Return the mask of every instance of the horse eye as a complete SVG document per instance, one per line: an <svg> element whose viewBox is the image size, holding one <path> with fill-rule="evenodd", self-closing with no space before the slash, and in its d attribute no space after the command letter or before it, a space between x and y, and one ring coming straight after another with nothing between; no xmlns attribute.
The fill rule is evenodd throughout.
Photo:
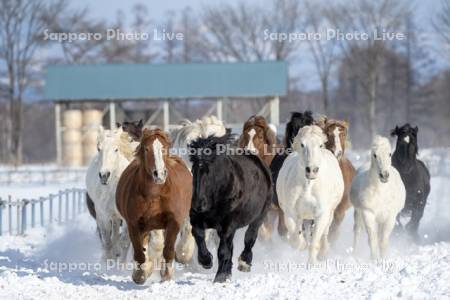
<svg viewBox="0 0 450 300"><path fill-rule="evenodd" d="M115 149L115 152L118 152L118 149Z"/></svg>
<svg viewBox="0 0 450 300"><path fill-rule="evenodd" d="M392 155L392 153L389 153L390 158Z"/></svg>
<svg viewBox="0 0 450 300"><path fill-rule="evenodd" d="M321 143L320 148L324 148L324 145L322 144Z"/></svg>
<svg viewBox="0 0 450 300"><path fill-rule="evenodd" d="M301 146L303 149L305 147L303 143L302 142Z"/></svg>
<svg viewBox="0 0 450 300"><path fill-rule="evenodd" d="M377 158L377 155L375 154L372 155L374 156L372 157Z"/></svg>

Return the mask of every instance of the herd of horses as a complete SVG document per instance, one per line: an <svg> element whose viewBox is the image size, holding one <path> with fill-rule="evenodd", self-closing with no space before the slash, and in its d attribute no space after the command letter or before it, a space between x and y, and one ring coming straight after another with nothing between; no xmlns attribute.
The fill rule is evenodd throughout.
<svg viewBox="0 0 450 300"><path fill-rule="evenodd" d="M117 129L107 130L100 128L98 135L98 152L86 172L87 205L96 222L104 259L118 259L125 263L131 244L134 262L132 278L135 283L142 285L159 265L162 281L173 278L173 260L185 264L191 261L196 247L198 263L207 269L213 267L213 259L207 244L214 243L217 248L218 267L214 282L223 282L230 279L232 271L233 241L237 229L246 227L243 250L238 259L238 270L250 272L253 257L252 248L258 238L263 242L271 238L277 225L277 233L295 249L309 249L308 263L313 264L326 257L331 244L336 243L340 226L348 209L354 207L354 250L361 229L365 229L368 235L372 260L385 256L390 235L395 227L406 232L415 240L419 240L418 229L430 190L430 175L425 165L418 158L417 128L407 124L392 130L392 136L398 137L394 152L387 137L376 136L372 142L370 161L356 171L346 154L349 122L322 117L315 118L311 111L293 113L286 127L283 143L277 138L276 129L261 116L252 116L245 122L241 135L232 134L221 121L212 116L193 122L186 120L169 134L156 127L145 128L142 121L117 124Z"/></svg>

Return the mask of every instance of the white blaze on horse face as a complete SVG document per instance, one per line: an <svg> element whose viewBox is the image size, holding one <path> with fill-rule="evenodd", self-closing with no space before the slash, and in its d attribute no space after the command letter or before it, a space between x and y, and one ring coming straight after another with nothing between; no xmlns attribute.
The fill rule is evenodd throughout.
<svg viewBox="0 0 450 300"><path fill-rule="evenodd" d="M256 135L256 131L252 128L248 133L249 137L249 141L247 146L246 148L252 152L256 153L257 151L257 150L253 142L254 136Z"/></svg>
<svg viewBox="0 0 450 300"><path fill-rule="evenodd" d="M339 127L335 127L334 131L333 131L335 147L334 154L337 158L340 158L343 153L342 153L343 151L340 138L340 131Z"/></svg>
<svg viewBox="0 0 450 300"><path fill-rule="evenodd" d="M163 146L161 142L157 139L155 139L152 146L153 146L153 151L155 162L155 170L151 172L154 179L157 184L164 184L166 179L167 173L163 157Z"/></svg>
<svg viewBox="0 0 450 300"><path fill-rule="evenodd" d="M404 136L404 143L405 141L408 145L410 142L410 137L408 134L405 138Z"/></svg>

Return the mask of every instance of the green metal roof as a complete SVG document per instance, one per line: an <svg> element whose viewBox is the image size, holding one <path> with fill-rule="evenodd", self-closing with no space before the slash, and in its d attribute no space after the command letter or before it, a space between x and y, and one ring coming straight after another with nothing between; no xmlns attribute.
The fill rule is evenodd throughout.
<svg viewBox="0 0 450 300"><path fill-rule="evenodd" d="M287 62L272 62L238 63L175 64L133 64L89 65L57 65L49 66L46 73L45 100L93 100L136 99L187 98L216 97L246 97L279 96L285 95L287 91L288 71Z"/></svg>

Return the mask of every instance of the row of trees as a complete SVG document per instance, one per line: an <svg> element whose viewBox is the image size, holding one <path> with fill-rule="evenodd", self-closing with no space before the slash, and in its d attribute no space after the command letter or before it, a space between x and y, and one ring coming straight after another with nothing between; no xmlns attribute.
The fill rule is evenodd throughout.
<svg viewBox="0 0 450 300"><path fill-rule="evenodd" d="M287 118L291 110L313 109L321 113L349 119L352 124L352 135L359 138L354 140L354 145L367 145L371 136L378 132L384 132L396 122L410 121L425 126L432 136L436 134L434 127L439 127L444 134L450 133L448 122L449 93L442 82L448 81L448 73L442 72L431 78L427 78L433 63L432 57L438 54L423 39L423 24L417 24L413 6L407 0L358 0L338 1L334 4L309 0L267 0L257 4L250 4L244 1L235 5L225 4L204 6L196 10L189 8L169 12L159 21L152 20L144 3L136 5L128 12L119 11L113 21L94 19L87 9L73 9L66 0L0 0L0 93L1 118L0 155L1 161L20 162L22 153L24 98L39 97L44 65L49 63L132 63L288 60L291 64L289 94L282 102L282 120ZM113 39L64 41L60 43L44 40L42 36L45 29L51 32L105 32L109 27L125 31L152 32L154 28L163 29L167 32L181 32L184 36L183 41L167 39L163 41L143 40L126 41ZM373 37L366 40L346 39L309 39L305 41L273 40L265 38L264 32L288 33L303 32L323 32L332 27L343 32L366 32ZM450 0L443 0L440 12L429 21L444 46L450 46ZM382 40L373 38L374 30L405 33L407 38L403 40ZM319 89L311 92L301 88L304 78L316 77ZM306 72L298 62L313 62L313 71ZM433 137L426 141L430 145L438 145L437 139ZM27 122L45 122L31 118L27 116ZM426 113L440 116L430 120ZM46 132L50 138L53 132ZM441 144L450 142L440 140Z"/></svg>

